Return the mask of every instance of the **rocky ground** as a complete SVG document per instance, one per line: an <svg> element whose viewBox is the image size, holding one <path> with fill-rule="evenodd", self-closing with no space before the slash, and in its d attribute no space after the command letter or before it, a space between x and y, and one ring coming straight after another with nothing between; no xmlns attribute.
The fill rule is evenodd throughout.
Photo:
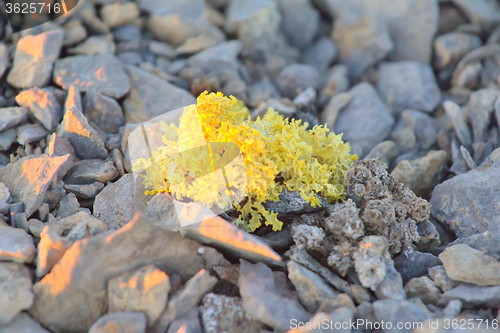
<svg viewBox="0 0 500 333"><path fill-rule="evenodd" d="M288 332L472 332L496 332L500 327L500 3L494 0L140 0L136 1L86 0L67 17L18 33L12 33L3 16L0 25L0 262L0 333L84 332ZM146 196L132 175L127 137L140 123L177 108L197 102L195 97L207 89L242 99L255 117L271 107L287 116L303 119L313 125L324 123L347 140L361 161L346 174L349 200L314 209L293 193L284 193L282 199L270 206L286 223L279 233L263 227L251 235L221 217L178 231L169 195ZM298 323L331 323L359 323L342 327L298 328Z"/></svg>

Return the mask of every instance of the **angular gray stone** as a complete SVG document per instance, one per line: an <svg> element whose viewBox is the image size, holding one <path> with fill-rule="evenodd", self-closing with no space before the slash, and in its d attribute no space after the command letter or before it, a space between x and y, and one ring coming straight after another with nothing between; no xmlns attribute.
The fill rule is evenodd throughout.
<svg viewBox="0 0 500 333"><path fill-rule="evenodd" d="M82 109L80 93L75 86L71 86L69 89L65 105L65 112L59 133L61 138L67 138L75 149L76 156L81 159L104 159L109 156L102 138L96 130L91 127L87 119L82 113Z"/></svg>
<svg viewBox="0 0 500 333"><path fill-rule="evenodd" d="M392 329L385 329L384 332L393 332L397 333L402 332L412 332L413 323L425 321L432 318L431 314L419 298L415 298L410 300L378 300L373 303L374 313L376 318L379 322L383 320L386 323L392 323ZM404 327L404 323L410 323L411 325L409 329ZM403 323L402 328L397 325L399 323Z"/></svg>
<svg viewBox="0 0 500 333"><path fill-rule="evenodd" d="M31 235L27 234L25 230L9 227L0 227L0 261L11 261L21 263L32 263L36 254L36 249Z"/></svg>
<svg viewBox="0 0 500 333"><path fill-rule="evenodd" d="M4 326L0 326L1 333L51 333L45 329L37 322L33 319L25 312L22 312L14 318L10 323Z"/></svg>
<svg viewBox="0 0 500 333"><path fill-rule="evenodd" d="M61 259L44 278L34 285L35 301L31 311L35 318L45 326L53 330L64 331L86 331L105 312L107 301L106 282L110 279L129 271L152 263L167 274L179 274L184 280L188 279L204 268L211 269L198 251L201 246L196 242L186 239L174 232L156 226L150 221L137 214L131 222L124 228L106 237L99 236L78 241L69 248ZM85 299L86 306L82 306L80 299Z"/></svg>
<svg viewBox="0 0 500 333"><path fill-rule="evenodd" d="M322 37L317 41L309 48L305 51L304 56L304 62L309 65L315 67L321 74L330 67L330 65L334 60L337 54L337 48L335 43L331 39L327 37Z"/></svg>
<svg viewBox="0 0 500 333"><path fill-rule="evenodd" d="M308 0L279 0L277 1L282 18L281 27L290 44L294 47L300 49L306 49L312 43L318 32L320 27L320 15Z"/></svg>
<svg viewBox="0 0 500 333"><path fill-rule="evenodd" d="M41 87L47 84L49 81L54 63L59 56L63 41L64 32L59 29L42 33L38 35L28 35L20 39L17 45L15 54L13 67L6 80L13 86L19 88L31 88L36 86Z"/></svg>
<svg viewBox="0 0 500 333"><path fill-rule="evenodd" d="M75 194L71 193L70 193L66 195L60 200L59 205L58 211L56 217L63 218L76 214L79 210L80 206Z"/></svg>
<svg viewBox="0 0 500 333"><path fill-rule="evenodd" d="M479 251L500 261L500 235L497 234L495 235L488 231L463 238L458 238L448 246L459 244L465 244Z"/></svg>
<svg viewBox="0 0 500 333"><path fill-rule="evenodd" d="M375 289L375 294L378 299L392 299L399 300L407 298L403 286L403 280L401 274L395 269L394 264L391 259L387 265L386 263L385 272L385 276L384 278Z"/></svg>
<svg viewBox="0 0 500 333"><path fill-rule="evenodd" d="M46 137L49 133L42 125L38 124L25 124L20 126L16 128L17 142L21 145L26 145L32 142L36 142Z"/></svg>
<svg viewBox="0 0 500 333"><path fill-rule="evenodd" d="M388 135L394 123L394 118L381 101L375 89L368 83L361 83L348 90L352 98L348 105L340 111L333 131L337 134L343 133L343 139L351 144L351 146L356 146L360 148L359 158L362 158L370 152L376 145L384 140Z"/></svg>
<svg viewBox="0 0 500 333"><path fill-rule="evenodd" d="M7 108L0 108L0 132L2 132L9 128L13 127L26 120L28 112L27 108L21 107L11 107Z"/></svg>
<svg viewBox="0 0 500 333"><path fill-rule="evenodd" d="M3 75L8 67L10 63L9 55L8 50L6 45L2 43L1 45L0 43L0 76L4 76Z"/></svg>
<svg viewBox="0 0 500 333"><path fill-rule="evenodd" d="M446 113L450 118L453 124L454 129L457 137L463 145L469 146L472 142L472 139L469 127L468 126L464 119L464 116L461 108L455 103L451 101L447 101L442 104Z"/></svg>
<svg viewBox="0 0 500 333"><path fill-rule="evenodd" d="M310 87L317 89L320 82L320 73L312 66L301 64L294 64L284 68L277 78L276 83L282 95L293 100L296 96Z"/></svg>
<svg viewBox="0 0 500 333"><path fill-rule="evenodd" d="M497 25L500 21L500 6L495 1L487 0L452 0L466 15L472 22L485 30L487 30Z"/></svg>
<svg viewBox="0 0 500 333"><path fill-rule="evenodd" d="M386 103L393 114L397 115L407 109L413 109L428 112L432 112L441 100L441 93L433 72L431 67L418 62L400 61L401 62L382 63L379 69L379 74L377 84L377 88L382 100Z"/></svg>
<svg viewBox="0 0 500 333"><path fill-rule="evenodd" d="M460 300L465 308L485 307L486 308L496 308L500 307L500 286L495 286L489 287L473 285L464 283L444 293L439 301L438 305L443 306L447 304L452 300Z"/></svg>
<svg viewBox="0 0 500 333"><path fill-rule="evenodd" d="M119 175L118 170L116 169L112 160L109 158L105 160L94 159L84 160L75 163L72 169L68 171L67 175L64 179L65 184L76 184L80 185L87 184L92 184L96 182L105 183L109 181L113 181L117 179Z"/></svg>
<svg viewBox="0 0 500 333"><path fill-rule="evenodd" d="M119 128L125 124L123 112L118 102L114 99L92 91L92 92L87 93L83 101L83 113L88 120L94 123L106 133L117 133Z"/></svg>
<svg viewBox="0 0 500 333"><path fill-rule="evenodd" d="M29 90L21 92L20 94L16 96L16 101L19 105L28 109L31 115L33 115L47 130L52 131L61 120L63 115L61 107L55 96L51 91L40 89L35 87Z"/></svg>
<svg viewBox="0 0 500 333"><path fill-rule="evenodd" d="M452 231L459 237L466 237L487 231L490 231L494 237L500 235L500 209L497 204L499 197L500 180L497 175L500 164L500 149L496 149L480 166L466 173L454 177L436 186L430 199L431 209L431 215Z"/></svg>
<svg viewBox="0 0 500 333"><path fill-rule="evenodd" d="M434 285L444 292L445 292L453 288L454 288L460 284L460 282L456 281L453 280L448 277L445 271L444 266L440 265L437 265L439 266L430 267L428 271L428 274L430 278L434 281Z"/></svg>
<svg viewBox="0 0 500 333"><path fill-rule="evenodd" d="M3 331L1 326L7 324L13 320L21 311L29 309L33 303L32 283L29 269L24 265L17 263L0 262L0 331ZM0 232L4 229L0 228Z"/></svg>
<svg viewBox="0 0 500 333"><path fill-rule="evenodd" d="M176 14L184 18L198 18L204 13L206 6L204 0L174 0L165 2L161 0L140 0L139 3L141 9L151 14L154 14L162 16L166 16L172 14Z"/></svg>
<svg viewBox="0 0 500 333"><path fill-rule="evenodd" d="M94 198L104 187L105 186L103 183L99 182L93 182L93 183L85 185L74 185L68 184L63 187L67 190L67 191L75 194L77 198L86 200Z"/></svg>
<svg viewBox="0 0 500 333"><path fill-rule="evenodd" d="M436 305L440 298L441 292L434 284L432 280L425 276L416 278L412 278L404 287L407 297L410 298L418 297L426 304L431 304Z"/></svg>
<svg viewBox="0 0 500 333"><path fill-rule="evenodd" d="M290 330L290 322L293 318L300 322L306 322L312 315L305 311L298 301L291 299L287 299L279 294L270 268L261 263L255 264L251 264L244 260L240 260L240 274L238 282L240 293L243 300L243 307L248 314L253 318L275 329L285 331Z"/></svg>
<svg viewBox="0 0 500 333"><path fill-rule="evenodd" d="M420 277L426 274L428 269L431 267L440 265L442 264L439 258L429 253L424 253L417 251L413 251L408 254L402 254L394 259L395 268L401 275L405 284L412 278L416 277Z"/></svg>
<svg viewBox="0 0 500 333"><path fill-rule="evenodd" d="M114 313L107 314L98 319L90 328L88 332L91 333L107 333L111 332L136 333L146 333L147 324L147 320L145 315L141 312L118 312Z"/></svg>
<svg viewBox="0 0 500 333"><path fill-rule="evenodd" d="M23 202L26 215L28 219L40 206L43 202L45 194L49 186L56 179L61 179L73 165L69 154L61 157L50 157L46 155L38 156L30 156L24 157L13 163L8 164L7 166L0 170L0 181L4 183L9 189L14 202Z"/></svg>
<svg viewBox="0 0 500 333"><path fill-rule="evenodd" d="M16 137L16 129L14 128L10 128L0 133L0 151L8 151L14 141L15 141Z"/></svg>
<svg viewBox="0 0 500 333"><path fill-rule="evenodd" d="M453 32L441 35L436 38L434 42L434 48L436 56L435 55L434 68L441 69L448 67L452 67L458 63L461 58L471 51L481 46L482 42L480 38L473 34L458 32Z"/></svg>
<svg viewBox="0 0 500 333"><path fill-rule="evenodd" d="M48 224L44 226L42 231L40 234L40 240L38 247L36 262L36 269L35 273L37 277L42 277L50 271L53 267L62 257L66 250L70 247L71 243L68 239L61 237L58 233L57 226Z"/></svg>
<svg viewBox="0 0 500 333"><path fill-rule="evenodd" d="M179 330L183 331L187 333L203 333L200 322L199 313L198 308L194 308L183 316L173 321L166 333L175 333L179 332ZM206 333L211 332L206 330L205 330Z"/></svg>
<svg viewBox="0 0 500 333"><path fill-rule="evenodd" d="M114 56L110 54L99 54L90 56L79 56L67 57L56 62L53 75L53 80L65 90L69 90L70 86L74 85L78 90L87 92L91 91L95 91L114 98L121 98L130 91L130 82L122 67L121 62Z"/></svg>
<svg viewBox="0 0 500 333"><path fill-rule="evenodd" d="M124 107L125 119L127 123L136 123L143 122L167 112L196 103L196 99L187 91L177 87L145 71L135 67L127 66L126 71L130 79L131 85L131 93L124 102ZM160 95L158 91L162 92Z"/></svg>

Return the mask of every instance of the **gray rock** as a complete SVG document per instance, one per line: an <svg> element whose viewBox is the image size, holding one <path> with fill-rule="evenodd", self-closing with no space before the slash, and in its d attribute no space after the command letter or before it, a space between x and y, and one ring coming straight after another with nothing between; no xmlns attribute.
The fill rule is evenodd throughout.
<svg viewBox="0 0 500 333"><path fill-rule="evenodd" d="M24 265L17 263L0 262L0 330L2 330L1 325L9 324L21 311L29 309L33 303L32 283L29 269ZM4 228L0 228L1 232Z"/></svg>
<svg viewBox="0 0 500 333"><path fill-rule="evenodd" d="M386 264L386 270L384 279L380 283L375 290L375 294L378 299L393 299L400 300L406 298L405 290L403 288L403 280L401 275L394 267L394 263L391 259L390 262Z"/></svg>
<svg viewBox="0 0 500 333"><path fill-rule="evenodd" d="M70 193L66 195L60 200L58 211L56 216L62 218L64 218L72 215L77 213L79 210L80 206L75 194L71 193Z"/></svg>
<svg viewBox="0 0 500 333"><path fill-rule="evenodd" d="M483 253L465 244L458 244L447 247L439 256L439 257L443 264L447 276L454 280L482 286L493 286L500 285L500 262L494 258Z"/></svg>
<svg viewBox="0 0 500 333"><path fill-rule="evenodd" d="M241 51L242 47L241 43L235 40L231 40L220 44L207 49L189 58L187 62L188 66L199 68L208 77L215 76L223 84L233 79L240 79L239 70L239 64L237 58Z"/></svg>
<svg viewBox="0 0 500 333"><path fill-rule="evenodd" d="M497 25L500 21L500 7L496 2L487 0L452 0L466 15L473 23L485 30L489 29Z"/></svg>
<svg viewBox="0 0 500 333"><path fill-rule="evenodd" d="M79 56L67 57L56 62L53 75L53 80L66 91L73 85L81 91L89 92L90 91L95 91L114 98L121 98L130 91L130 81L125 73L119 60L111 54L98 54L90 56Z"/></svg>
<svg viewBox="0 0 500 333"><path fill-rule="evenodd" d="M279 75L276 82L279 89L282 95L291 99L295 98L300 93L311 87L314 89L318 89L320 78L320 73L312 66L300 64L293 64L283 69Z"/></svg>
<svg viewBox="0 0 500 333"><path fill-rule="evenodd" d="M42 226L42 231L40 234L40 241L38 245L38 249L36 261L36 269L35 273L37 277L42 277L49 272L53 267L62 257L67 249L70 247L71 243L68 239L61 237L58 231L59 228L55 225L48 224Z"/></svg>
<svg viewBox="0 0 500 333"><path fill-rule="evenodd" d="M436 120L432 117L425 113L419 111L413 110L406 110L401 113L401 120L405 126L409 127L414 130L416 140L419 145L423 150L427 150L435 144L437 140L437 135L439 126Z"/></svg>
<svg viewBox="0 0 500 333"><path fill-rule="evenodd" d="M40 89L35 87L29 90L21 92L20 94L16 96L16 101L19 105L28 109L31 115L33 115L47 130L52 131L61 120L63 115L61 107L55 96L51 91Z"/></svg>
<svg viewBox="0 0 500 333"><path fill-rule="evenodd" d="M420 239L417 244L417 248L422 252L430 252L434 249L441 244L441 238L439 232L434 224L428 220L426 220L417 224L417 231L420 237Z"/></svg>
<svg viewBox="0 0 500 333"><path fill-rule="evenodd" d="M376 318L379 322L383 320L386 324L384 332L412 332L412 328L414 323L433 318L430 313L420 299L415 298L411 300L378 300L373 303L374 313ZM410 328L404 328L404 323L411 323ZM392 323L392 329L388 328L387 323ZM400 327L396 327L398 323L403 323Z"/></svg>
<svg viewBox="0 0 500 333"><path fill-rule="evenodd" d="M109 158L105 160L93 159L76 162L72 169L68 173L64 180L66 184L76 184L80 185L85 184L91 184L95 182L105 183L109 181L113 181L118 178L119 174L112 160Z"/></svg>
<svg viewBox="0 0 500 333"><path fill-rule="evenodd" d="M4 326L0 326L2 333L51 333L44 329L39 323L34 320L25 312L22 312L14 318L10 323Z"/></svg>
<svg viewBox="0 0 500 333"><path fill-rule="evenodd" d="M186 239L174 232L155 226L148 220L137 214L127 227L120 231L106 237L92 237L75 243L71 248L67 250L62 258L42 280L34 285L35 301L31 311L35 318L45 326L53 330L68 331L86 331L104 312L106 308L106 281L121 274L148 264L153 264L168 274L178 274L184 279L188 279L204 268L211 269L198 252L200 245L194 241ZM86 301L86 306L82 307L79 301L83 297ZM61 281L65 281L64 289L60 289ZM59 290L55 294L52 290Z"/></svg>
<svg viewBox="0 0 500 333"><path fill-rule="evenodd" d="M0 261L12 261L20 263L32 263L36 254L35 246L32 238L25 230L8 227L0 227Z"/></svg>
<svg viewBox="0 0 500 333"><path fill-rule="evenodd" d="M337 294L320 276L306 268L293 261L289 261L287 265L288 271L288 276L298 293L299 298L301 302L309 312L313 313L317 311L322 303L327 299L334 298Z"/></svg>
<svg viewBox="0 0 500 333"><path fill-rule="evenodd" d="M293 318L300 322L305 322L312 316L296 301L291 299L287 299L278 294L272 272L270 268L261 263L255 264L251 264L244 260L241 260L240 269L240 274L238 282L239 288L243 301L243 307L248 314L253 318L275 329L285 331L290 329L290 322ZM281 306L276 307L277 303Z"/></svg>
<svg viewBox="0 0 500 333"><path fill-rule="evenodd" d="M487 230L486 232L475 234L471 236L462 238L458 238L449 245L466 244L472 248L477 250L500 261L500 239L499 235L495 235Z"/></svg>
<svg viewBox="0 0 500 333"><path fill-rule="evenodd" d="M100 128L107 133L117 133L119 128L125 124L125 121L122 109L116 100L98 93L92 91L92 92L87 93L83 101L83 113L88 120L93 122Z"/></svg>
<svg viewBox="0 0 500 333"><path fill-rule="evenodd" d="M309 48L308 48L304 54L304 62L309 65L314 67L321 73L328 69L335 58L337 54L337 49L335 43L331 39L327 37L323 37L316 42Z"/></svg>
<svg viewBox="0 0 500 333"><path fill-rule="evenodd" d="M362 158L370 152L377 144L381 142L387 137L390 130L394 124L394 118L381 101L375 89L368 83L360 83L348 91L352 98L350 102L339 114L334 129L334 133L343 133L343 140L348 141L351 145L360 147L361 152L358 156Z"/></svg>
<svg viewBox="0 0 500 333"><path fill-rule="evenodd" d="M7 108L0 108L0 132L4 131L19 124L27 119L28 110L23 107L11 107Z"/></svg>
<svg viewBox="0 0 500 333"><path fill-rule="evenodd" d="M436 186L430 199L431 209L431 215L455 233L458 237L466 237L489 230L495 237L500 234L499 223L500 212L497 204L500 185L497 175L497 170L500 163L500 149L496 149L479 167L466 173L459 175Z"/></svg>
<svg viewBox="0 0 500 333"><path fill-rule="evenodd" d="M385 63L381 64L377 83L377 89L383 101L386 103L393 114L398 115L405 109L413 109L428 112L432 112L441 100L441 94L431 67L417 62L405 61Z"/></svg>
<svg viewBox="0 0 500 333"><path fill-rule="evenodd" d="M162 16L166 16L172 14L176 14L183 18L191 18L195 19L200 17L204 13L205 9L205 2L202 0L175 0L167 2L160 0L140 0L139 3L140 8L148 13Z"/></svg>
<svg viewBox="0 0 500 333"><path fill-rule="evenodd" d="M280 27L281 17L275 0L261 0L255 1L237 0L231 2L228 7L226 13L226 21L225 28L228 33L232 34L237 32L239 40L243 46L242 53L245 64L251 75L260 78L266 76L276 77L282 69L294 62L297 58L298 54L294 49L290 47Z"/></svg>
<svg viewBox="0 0 500 333"><path fill-rule="evenodd" d="M63 26L64 31L64 35L63 46L71 46L79 43L84 41L87 37L87 32L85 28L80 20L72 20Z"/></svg>
<svg viewBox="0 0 500 333"><path fill-rule="evenodd" d="M425 156L412 161L404 160L399 163L391 173L394 179L402 183L415 193L417 196L424 197L428 197L436 185L444 179L447 168L450 158L448 154L443 150L437 151L432 150Z"/></svg>
<svg viewBox="0 0 500 333"><path fill-rule="evenodd" d="M444 292L445 292L453 288L454 288L460 284L460 282L452 280L452 279L448 277L445 271L444 266L440 265L437 266L431 267L430 267L428 271L428 274L430 278L434 281L434 285Z"/></svg>
<svg viewBox="0 0 500 333"><path fill-rule="evenodd" d="M12 86L19 88L31 88L36 86L41 87L47 84L50 78L54 62L59 56L63 41L64 32L59 29L42 33L36 36L28 35L20 39L15 52L13 68L8 75L7 80Z"/></svg>
<svg viewBox="0 0 500 333"><path fill-rule="evenodd" d="M119 276L108 281L108 300L109 312L132 311L142 311L147 317L149 326L156 322L164 310L167 303L170 286L169 276L152 265L148 265L131 272L127 272Z"/></svg>
<svg viewBox="0 0 500 333"><path fill-rule="evenodd" d="M179 331L179 330L183 330L187 333L203 333L200 322L199 313L198 308L194 308L183 316L173 321L166 333L175 333ZM205 332L211 332L206 330L205 330Z"/></svg>
<svg viewBox="0 0 500 333"><path fill-rule="evenodd" d="M173 200L170 194L160 192L154 196L148 203L145 212L146 216L152 220L156 224L171 230L175 230L179 226L178 219Z"/></svg>
<svg viewBox="0 0 500 333"><path fill-rule="evenodd" d="M108 153L101 137L97 131L89 125L87 118L83 115L81 101L80 93L74 85L69 88L67 99L65 105L65 112L59 133L61 138L67 138L75 149L76 156L81 159L92 159L99 158L103 159L108 157Z"/></svg>
<svg viewBox="0 0 500 333"><path fill-rule="evenodd" d="M8 67L10 63L9 55L8 50L6 45L2 43L1 45L0 43L0 76L4 76L3 75Z"/></svg>
<svg viewBox="0 0 500 333"><path fill-rule="evenodd" d="M444 109L452 121L457 137L463 145L468 146L472 143L471 133L464 119L464 116L461 108L456 104L450 101L443 102Z"/></svg>
<svg viewBox="0 0 500 333"><path fill-rule="evenodd" d="M448 291L443 294L438 304L442 306L446 305L452 300L460 300L462 303L464 308L473 308L477 307L496 308L500 307L500 286L487 287L468 284L462 284Z"/></svg>
<svg viewBox="0 0 500 333"><path fill-rule="evenodd" d="M82 43L74 47L67 50L68 54L75 55L89 55L87 56L98 54L114 54L116 50L116 46L113 40L113 36L110 34L102 36L92 36L87 39Z"/></svg>
<svg viewBox="0 0 500 333"><path fill-rule="evenodd" d="M420 277L426 274L429 268L434 266L441 265L440 259L429 253L424 253L417 251L413 251L407 254L403 253L394 259L395 268L401 275L405 284L411 279L416 277Z"/></svg>
<svg viewBox="0 0 500 333"><path fill-rule="evenodd" d="M268 210L278 214L278 216L281 216L289 214L296 214L311 213L318 212L324 210L327 206L327 202L324 198L316 197L321 201L321 206L312 207L310 203L303 199L298 191L289 191L288 189L284 189L279 195L279 201L266 201L263 206Z"/></svg>
<svg viewBox="0 0 500 333"><path fill-rule="evenodd" d="M135 67L127 66L126 70L131 82L131 92L128 98L123 102L125 117L127 123L136 123L145 121L170 111L196 103L195 99L190 93L167 82L155 76ZM159 95L157 91L163 91Z"/></svg>
<svg viewBox="0 0 500 333"><path fill-rule="evenodd" d="M116 182L108 185L96 196L93 207L93 215L97 218L106 223L110 230L116 230L118 229L130 221L136 212L138 211L135 194L135 180L133 174L126 174Z"/></svg>
<svg viewBox="0 0 500 333"><path fill-rule="evenodd" d="M8 164L7 166L0 170L0 181L4 183L9 189L14 202L23 202L26 215L29 218L40 206L43 203L45 194L50 184L64 176L73 165L70 159L70 155L58 157L50 157L46 155L40 156L30 156L24 157L13 163Z"/></svg>
<svg viewBox="0 0 500 333"><path fill-rule="evenodd" d="M432 280L425 276L421 276L423 277L413 278L405 285L404 289L408 298L418 297L426 304L431 304L436 305L440 298L441 292L434 284Z"/></svg>
<svg viewBox="0 0 500 333"><path fill-rule="evenodd" d="M38 141L46 137L49 133L42 125L38 124L26 124L19 126L16 130L17 140L20 145L26 145L32 142Z"/></svg>
<svg viewBox="0 0 500 333"><path fill-rule="evenodd" d="M320 15L313 7L309 0L279 0L278 3L282 18L281 27L290 44L294 47L300 49L306 49L313 41L319 30L320 24Z"/></svg>
<svg viewBox="0 0 500 333"><path fill-rule="evenodd" d="M93 183L86 185L80 185L76 184L74 185L68 184L63 187L69 192L75 194L77 198L86 200L95 198L96 195L104 188L104 184L100 182L93 182Z"/></svg>
<svg viewBox="0 0 500 333"><path fill-rule="evenodd" d="M363 159L371 159L378 158L390 168L391 164L395 157L399 155L400 151L399 147L396 145L394 141L388 140L380 143L375 146Z"/></svg>
<svg viewBox="0 0 500 333"><path fill-rule="evenodd" d="M494 110L495 102L500 95L500 91L494 88L485 88L472 92L468 103L463 107L463 111L469 120L472 127L473 136L473 140L475 143L479 142L486 141L487 131L490 122L490 118Z"/></svg>
<svg viewBox="0 0 500 333"><path fill-rule="evenodd" d="M262 324L254 320L243 310L241 297L229 297L224 295L220 295L212 293L209 293L203 297L202 305L200 308L201 316L204 332L208 333L225 332L238 332L259 333L262 329Z"/></svg>
<svg viewBox="0 0 500 333"><path fill-rule="evenodd" d="M14 128L10 128L0 133L0 151L8 151L14 141L15 141L16 137L16 129Z"/></svg>
<svg viewBox="0 0 500 333"><path fill-rule="evenodd" d="M117 332L138 333L145 333L147 326L147 320L145 314L141 312L118 312L107 314L98 319L89 329L89 333L107 333L113 330Z"/></svg>
<svg viewBox="0 0 500 333"><path fill-rule="evenodd" d="M461 58L471 51L481 46L482 42L480 38L475 35L461 32L454 32L442 35L441 35L436 38L434 42L435 58L434 63L434 67L438 69L455 66Z"/></svg>
<svg viewBox="0 0 500 333"><path fill-rule="evenodd" d="M100 11L101 16L104 22L108 27L112 28L123 25L128 23L132 23L139 18L140 12L138 7L136 3L119 3L111 4L103 6Z"/></svg>
<svg viewBox="0 0 500 333"><path fill-rule="evenodd" d="M158 321L151 330L152 333L161 333L165 332L171 323L175 320L184 316L192 309L197 306L205 295L212 290L217 282L216 278L210 275L208 271L202 269L185 284L184 288L177 292L169 301L165 310Z"/></svg>
<svg viewBox="0 0 500 333"><path fill-rule="evenodd" d="M77 161L74 148L70 142L67 138L60 138L62 137L55 132L48 137L47 141L47 146L45 150L45 154L52 156L62 156L70 154L73 161Z"/></svg>
<svg viewBox="0 0 500 333"><path fill-rule="evenodd" d="M350 82L348 74L348 70L346 66L342 65L335 65L326 72L323 76L320 86L321 93L320 94L319 101L321 105L324 105L326 102L339 93L344 92L348 90L350 86Z"/></svg>

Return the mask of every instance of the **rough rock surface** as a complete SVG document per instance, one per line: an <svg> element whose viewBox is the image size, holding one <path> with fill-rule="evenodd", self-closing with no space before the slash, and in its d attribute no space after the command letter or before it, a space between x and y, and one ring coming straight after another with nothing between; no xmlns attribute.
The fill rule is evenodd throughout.
<svg viewBox="0 0 500 333"><path fill-rule="evenodd" d="M26 231L21 229L8 227L4 227L0 226L0 261L12 261L20 263L30 263L34 260L36 253L36 249L31 235L27 234Z"/></svg>
<svg viewBox="0 0 500 333"><path fill-rule="evenodd" d="M9 323L22 311L30 308L33 303L32 283L29 269L23 265L18 263L8 263L0 262L0 309L2 309L0 316L0 330L2 330L1 326ZM4 229L2 228L0 232Z"/></svg>

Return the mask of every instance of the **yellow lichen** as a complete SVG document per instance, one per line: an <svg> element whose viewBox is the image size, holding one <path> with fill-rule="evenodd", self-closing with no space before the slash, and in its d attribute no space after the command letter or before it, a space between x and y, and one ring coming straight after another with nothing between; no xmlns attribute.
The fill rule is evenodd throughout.
<svg viewBox="0 0 500 333"><path fill-rule="evenodd" d="M234 202L234 206L241 214L236 223L241 224L251 232L261 226L262 219L275 230L280 230L282 226L275 213L266 210L263 204L267 201L277 201L282 190L298 191L303 198L314 206L321 204L315 194L321 195L330 200L344 199L345 191L343 174L358 156L350 154L350 146L341 140L341 135L334 135L324 126L315 126L312 130L307 129L308 124L294 119L285 119L271 108L263 118L252 121L244 104L232 96L228 98L221 93L203 93L197 98L197 104L185 108L178 127L160 122L164 145L156 150L148 160L140 159L133 165L133 172L143 170L144 184L148 190L147 194L168 192L179 201L186 197L210 207L217 207L223 210ZM215 172L223 165L225 181L220 181ZM229 163L241 151L243 164ZM233 196L231 201L223 199L228 195ZM231 184L230 193L227 188L227 181Z"/></svg>

